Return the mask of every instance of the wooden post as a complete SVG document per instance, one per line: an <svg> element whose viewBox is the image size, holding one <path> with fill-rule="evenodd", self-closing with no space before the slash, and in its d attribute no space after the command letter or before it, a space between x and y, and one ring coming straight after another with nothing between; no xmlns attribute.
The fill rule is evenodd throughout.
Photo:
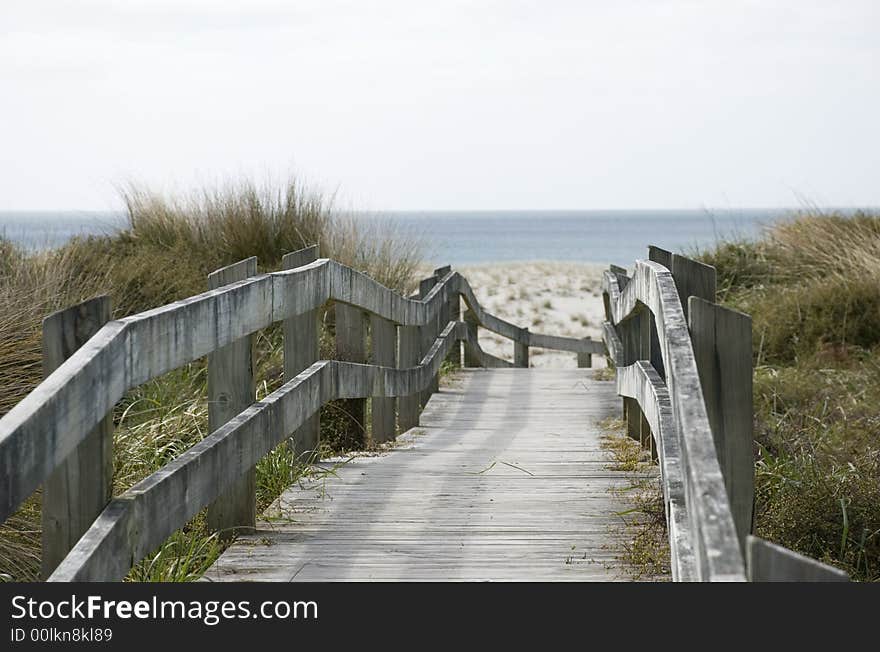
<svg viewBox="0 0 880 652"><path fill-rule="evenodd" d="M367 362L366 337L366 323L365 314L360 308L337 302L335 306L336 336L336 347L337 359L362 364ZM367 442L366 431L366 399L357 398L341 400L342 409L347 416L345 429L347 433L348 443L354 446L362 448Z"/></svg>
<svg viewBox="0 0 880 652"><path fill-rule="evenodd" d="M514 339L514 366L526 368L529 366L529 345ZM529 331L527 328L522 329L522 334L527 341Z"/></svg>
<svg viewBox="0 0 880 652"><path fill-rule="evenodd" d="M284 379L286 383L319 359L320 308L304 314L284 320L282 325L284 353ZM292 435L291 439L296 455L309 458L319 449L320 416L316 413ZM282 270L288 270L312 263L319 258L319 248L317 244L304 249L286 254L282 257Z"/></svg>
<svg viewBox="0 0 880 652"><path fill-rule="evenodd" d="M448 321L461 321L461 298L459 292L452 292L448 304ZM455 368L462 368L462 349L461 342L457 341L453 343L446 360Z"/></svg>
<svg viewBox="0 0 880 652"><path fill-rule="evenodd" d="M649 328L650 332L649 355L649 360L661 379L665 380L665 371L656 326L654 314L649 314ZM648 256L649 260L659 263L671 271L672 263L672 253L668 251L655 246L648 246Z"/></svg>
<svg viewBox="0 0 880 652"><path fill-rule="evenodd" d="M747 574L749 582L784 582L799 581L822 582L849 582L849 576L844 571L809 558L788 549L753 536L747 536L746 557Z"/></svg>
<svg viewBox="0 0 880 652"><path fill-rule="evenodd" d="M250 406L255 400L253 336L247 336L208 354L208 402L209 432L213 432ZM220 532L221 538L228 539L236 533L252 532L255 526L256 514L256 479L255 468L243 474L234 486L216 499L207 509L207 523L209 528ZM248 278L257 274L257 257L252 257L215 271L208 275L208 288L213 290ZM229 315L229 319L235 319L236 315Z"/></svg>
<svg viewBox="0 0 880 652"><path fill-rule="evenodd" d="M577 355L577 366L580 368L592 368L592 353L578 352ZM582 339L585 341L591 341L591 337L587 337Z"/></svg>
<svg viewBox="0 0 880 652"><path fill-rule="evenodd" d="M470 338L475 345L478 341L479 327L476 317L472 311L469 309L465 311L463 321L465 322ZM465 343L464 348L464 367L471 368L480 367L481 363L480 359L471 345Z"/></svg>
<svg viewBox="0 0 880 652"><path fill-rule="evenodd" d="M752 335L751 318L747 315L692 296L689 301L689 327L708 416L740 543L744 548L746 537L752 530L754 492Z"/></svg>
<svg viewBox="0 0 880 652"><path fill-rule="evenodd" d="M677 254L672 254L672 265L670 269L676 285L686 320L688 316L688 297L695 296L714 303L716 298L716 271L714 267L693 260Z"/></svg>
<svg viewBox="0 0 880 652"><path fill-rule="evenodd" d="M624 351L624 365L631 365L640 359L641 346L642 322L645 310L641 310L617 325ZM624 416L627 426L627 434L637 441L642 442L642 415L637 400L626 397L623 399L624 411Z"/></svg>
<svg viewBox="0 0 880 652"><path fill-rule="evenodd" d="M419 359L420 361L427 353L437 336L439 319L439 314L434 319L430 320L426 325L419 327L420 338L419 353ZM423 300L437 283L437 278L434 276L421 280L419 287L419 298ZM421 393L420 404L421 408L425 406L433 393L439 388L439 376L435 376L428 388Z"/></svg>
<svg viewBox="0 0 880 652"><path fill-rule="evenodd" d="M398 326L399 342L398 367L403 368L411 368L419 365L419 326ZM398 426L401 433L406 431L418 425L419 421L419 407L420 397L418 392L410 395L398 397Z"/></svg>
<svg viewBox="0 0 880 652"><path fill-rule="evenodd" d="M42 496L42 556L41 571L44 579L50 575L100 514L111 498L113 469L113 420L111 411L52 473L44 484ZM43 352L43 376L47 377L84 344L111 318L111 300L105 294L52 314L43 320L42 348Z"/></svg>
<svg viewBox="0 0 880 652"><path fill-rule="evenodd" d="M397 342L395 324L376 315L371 315L371 351L370 360L371 364L392 368L396 366L396 357ZM374 444L393 440L395 436L395 411L396 399L392 397L373 397L371 401L371 437Z"/></svg>

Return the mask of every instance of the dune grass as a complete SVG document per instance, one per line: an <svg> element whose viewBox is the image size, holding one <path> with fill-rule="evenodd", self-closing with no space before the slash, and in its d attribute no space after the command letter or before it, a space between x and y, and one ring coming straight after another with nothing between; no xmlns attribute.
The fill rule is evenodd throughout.
<svg viewBox="0 0 880 652"><path fill-rule="evenodd" d="M862 212L850 217L816 212L795 217L768 229L759 241L724 242L699 257L717 268L722 302L753 315L755 374L756 508L756 534L846 570L854 579L876 581L880 575L880 337L880 214Z"/></svg>
<svg viewBox="0 0 880 652"><path fill-rule="evenodd" d="M131 185L122 191L128 214L128 227L115 235L77 238L57 249L28 254L0 237L0 415L4 414L41 381L41 321L47 314L104 292L112 297L114 318L132 314L205 291L208 272L256 254L261 272L279 269L282 254L317 243L323 257L330 257L362 271L395 290L409 294L415 286L421 251L417 240L386 222L357 220L334 211L330 201L294 181L276 187L244 180L185 195L164 195ZM206 365L201 359L131 391L114 409L114 494L121 493L202 439L207 433ZM224 548L216 534L208 532L200 514L130 572L130 580L186 581L198 578ZM0 579L39 580L40 548L40 492L0 527ZM283 443L257 466L258 509L264 509L290 484L308 470L307 460L297 459ZM283 383L283 352L280 328L276 325L257 335L257 398L262 398ZM338 407L330 404L322 412L322 441L330 447L344 444ZM333 355L332 308L325 316L321 342L322 357Z"/></svg>

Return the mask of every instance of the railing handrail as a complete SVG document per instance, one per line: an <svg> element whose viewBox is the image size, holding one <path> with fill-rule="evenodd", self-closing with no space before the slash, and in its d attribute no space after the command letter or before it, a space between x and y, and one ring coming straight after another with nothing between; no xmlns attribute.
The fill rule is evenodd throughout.
<svg viewBox="0 0 880 652"><path fill-rule="evenodd" d="M483 351L466 323L458 321L456 314L447 324L439 324L450 299L461 296L477 324L515 342L520 347L552 348L586 354L604 352L604 344L590 340L535 334L492 315L480 305L464 276L445 268L435 273L436 283L422 298L407 298L359 272L330 259L314 259L318 250L312 248L291 254L287 262L313 261L292 269L260 274L160 307L108 322L0 420L0 521L5 520L83 442L127 391L250 335L274 323L309 314L330 301L349 305L403 327L430 328L438 337L424 345L417 366L405 369L332 361L318 361L261 402L256 403L210 435L205 441L234 432L246 415L252 420L278 402L303 401L300 389L314 375L340 391L320 392L322 402L344 398L395 397L425 391L439 370L440 362L454 342L463 341L482 367L515 366ZM199 444L110 503L52 577L61 578L117 576L119 560L95 553L109 537L122 536L129 544L118 543L130 561L143 551L142 543L156 539L131 534L133 504L143 505L145 486L160 492L163 478L173 471L183 473L207 444ZM347 375L363 376L373 378L372 385L346 392ZM303 421L320 407L305 412L300 411ZM226 470L226 476L234 478L240 469ZM186 522L170 521L177 528Z"/></svg>
<svg viewBox="0 0 880 652"><path fill-rule="evenodd" d="M603 289L607 296L611 322L616 326L645 307L653 315L669 396L675 435L679 443L685 494L687 516L692 548L684 557L693 556L695 578L712 581L744 581L746 577L744 562L706 408L690 334L677 287L670 270L655 261L636 260L632 277L621 291L618 273L605 273ZM621 382L621 388L631 395L636 393L637 383L631 379L631 383ZM606 344L611 352L619 345L610 338ZM680 540L671 536L671 544L674 548ZM673 550L674 558L681 557L678 550Z"/></svg>

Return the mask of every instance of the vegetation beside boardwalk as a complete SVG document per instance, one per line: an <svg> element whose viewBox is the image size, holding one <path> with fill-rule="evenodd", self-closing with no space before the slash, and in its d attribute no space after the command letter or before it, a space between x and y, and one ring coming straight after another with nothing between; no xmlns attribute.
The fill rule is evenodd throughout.
<svg viewBox="0 0 880 652"><path fill-rule="evenodd" d="M880 214L862 213L852 216L810 213L770 227L759 241L726 241L698 257L717 268L720 302L753 316L756 471L755 534L846 570L854 580L880 580Z"/></svg>
<svg viewBox="0 0 880 652"><path fill-rule="evenodd" d="M256 254L261 272L278 270L283 254L318 242L322 254L370 275L387 286L406 294L414 290L420 251L416 240L387 223L356 221L336 213L327 199L293 181L277 187L244 181L184 196L166 196L133 186L123 191L128 213L128 228L115 235L75 239L58 249L37 253L26 252L0 237L0 417L31 391L41 380L41 321L48 314L99 294L111 294L115 318L126 316L206 291L206 275L218 268ZM120 493L164 465L207 435L206 368L202 359L133 390L116 407L114 494ZM198 578L223 549L216 535L208 532L201 515L169 539L157 552L133 569L129 579L186 581ZM40 498L38 493L0 527L0 580L39 580L40 571ZM257 465L257 509L265 508L308 467L284 443ZM257 398L277 389L283 382L283 352L280 327L275 326L257 334ZM345 422L337 406L329 405L322 412L322 443L332 451L352 446L339 425ZM321 337L322 357L332 357L332 312L326 316Z"/></svg>

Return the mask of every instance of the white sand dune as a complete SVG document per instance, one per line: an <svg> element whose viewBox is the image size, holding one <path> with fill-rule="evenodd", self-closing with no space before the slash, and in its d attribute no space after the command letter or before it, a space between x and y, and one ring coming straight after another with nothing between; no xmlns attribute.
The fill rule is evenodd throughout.
<svg viewBox="0 0 880 652"><path fill-rule="evenodd" d="M528 327L532 332L581 338L585 337L600 338L604 311L601 292L601 278L604 267L600 265L563 262L505 262L464 266L456 269L468 279L479 301L491 313L519 326ZM576 354L531 348L530 353L530 367L576 367ZM511 360L513 356L513 344L508 340L480 328L480 344L488 353ZM593 367L605 366L604 357L593 355Z"/></svg>

